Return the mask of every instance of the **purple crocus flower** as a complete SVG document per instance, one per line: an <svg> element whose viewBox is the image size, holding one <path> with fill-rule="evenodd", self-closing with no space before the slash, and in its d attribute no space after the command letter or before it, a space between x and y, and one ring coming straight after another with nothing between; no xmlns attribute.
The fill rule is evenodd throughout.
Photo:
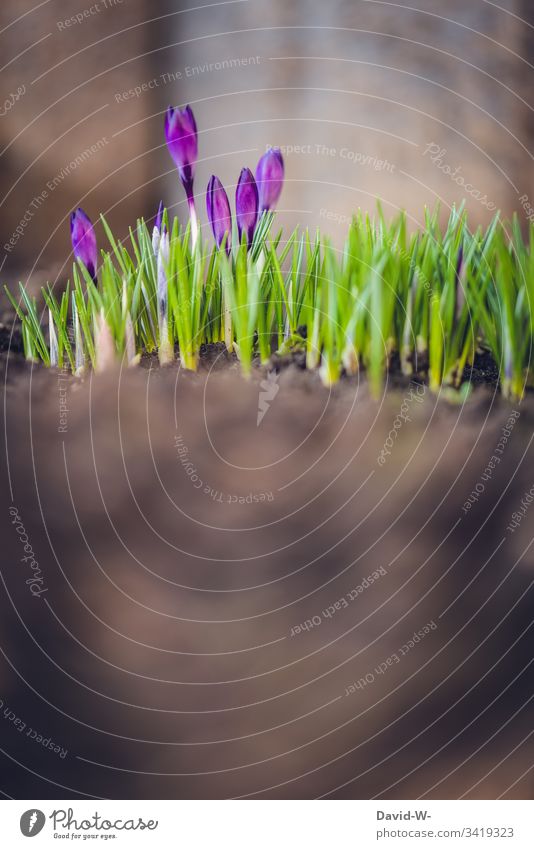
<svg viewBox="0 0 534 849"><path fill-rule="evenodd" d="M259 197L256 182L252 173L249 168L242 168L236 190L236 217L240 242L241 240L243 231L246 235L248 247L252 242L257 222L258 214Z"/></svg>
<svg viewBox="0 0 534 849"><path fill-rule="evenodd" d="M223 240L226 234L226 241L225 246L227 254L230 255L231 245L232 218L228 196L218 176L212 175L208 184L206 198L207 214L217 246L220 247Z"/></svg>
<svg viewBox="0 0 534 849"><path fill-rule="evenodd" d="M97 256L97 245L95 232L91 221L84 211L79 207L75 212L71 213L70 221L72 245L75 258L80 260L86 267L93 280L96 282Z"/></svg>
<svg viewBox="0 0 534 849"><path fill-rule="evenodd" d="M284 178L284 163L280 148L270 148L259 160L256 170L256 180L258 188L260 212L272 209L276 206L282 190Z"/></svg>
<svg viewBox="0 0 534 849"><path fill-rule="evenodd" d="M198 155L198 134L195 119L190 106L180 109L169 106L165 118L165 134L167 146L178 170L180 178L186 192L189 208L191 223L192 240L194 245L198 232L198 225L194 203L193 186L194 176Z"/></svg>
<svg viewBox="0 0 534 849"><path fill-rule="evenodd" d="M188 197L192 194L194 172L198 156L197 129L195 119L191 109L188 105L183 110L169 106L166 113L165 122L165 135L168 148L177 168Z"/></svg>

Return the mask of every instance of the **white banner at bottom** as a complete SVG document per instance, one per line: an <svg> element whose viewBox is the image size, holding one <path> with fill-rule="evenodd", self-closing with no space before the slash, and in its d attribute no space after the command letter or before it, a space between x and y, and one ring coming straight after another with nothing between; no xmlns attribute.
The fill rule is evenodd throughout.
<svg viewBox="0 0 534 849"><path fill-rule="evenodd" d="M28 840L35 837L35 848L70 843L121 846L180 846L198 849L266 849L296 847L336 847L364 849L369 846L407 847L425 849L432 847L474 847L489 846L516 849L534 848L533 803L529 801L336 801L175 801L171 800L125 801L9 801L0 803L1 846L9 847L28 846Z"/></svg>

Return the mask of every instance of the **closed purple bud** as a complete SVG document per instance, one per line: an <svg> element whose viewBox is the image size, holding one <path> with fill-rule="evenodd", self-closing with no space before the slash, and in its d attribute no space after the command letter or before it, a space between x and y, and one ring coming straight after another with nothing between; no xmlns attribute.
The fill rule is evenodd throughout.
<svg viewBox="0 0 534 849"><path fill-rule="evenodd" d="M154 227L155 226L161 234L161 228L164 209L163 201L160 201L156 218Z"/></svg>
<svg viewBox="0 0 534 849"><path fill-rule="evenodd" d="M229 256L231 245L232 218L228 196L218 176L212 175L209 181L207 189L206 200L208 218L217 245L219 248L226 234L226 251Z"/></svg>
<svg viewBox="0 0 534 849"><path fill-rule="evenodd" d="M259 204L261 212L275 208L278 201L283 187L284 175L284 163L280 148L270 148L259 160L256 170L256 179L259 195Z"/></svg>
<svg viewBox="0 0 534 849"><path fill-rule="evenodd" d="M162 200L160 202L156 218L155 223L152 234L152 245L154 254L157 259L158 253L161 234L163 214L164 209Z"/></svg>
<svg viewBox="0 0 534 849"><path fill-rule="evenodd" d="M75 212L71 213L70 224L72 245L75 258L80 260L86 267L93 280L96 282L97 256L97 245L95 232L91 221L84 211L79 207Z"/></svg>
<svg viewBox="0 0 534 849"><path fill-rule="evenodd" d="M257 221L259 200L257 184L252 173L249 168L242 168L236 190L236 217L240 242L244 231L249 247L252 242Z"/></svg>
<svg viewBox="0 0 534 849"><path fill-rule="evenodd" d="M179 172L180 178L185 189L188 199L192 197L194 173L198 156L197 129L193 113L190 107L186 106L183 110L169 106L166 113L165 122L165 133L167 146Z"/></svg>

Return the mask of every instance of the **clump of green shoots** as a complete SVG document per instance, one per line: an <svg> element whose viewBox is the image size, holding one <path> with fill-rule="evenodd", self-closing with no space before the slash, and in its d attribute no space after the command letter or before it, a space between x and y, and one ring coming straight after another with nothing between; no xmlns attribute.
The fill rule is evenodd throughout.
<svg viewBox="0 0 534 849"><path fill-rule="evenodd" d="M437 393L442 386L459 387L468 377L477 353L490 353L499 371L502 393L509 398L520 399L533 377L531 350L534 333L534 225L525 241L516 218L508 229L496 217L487 230L469 231L464 210L453 210L446 226L440 227L439 210L427 214L424 229L410 234L405 213L387 223L380 209L375 220L360 213L354 217L342 249L338 251L324 235L295 230L285 242L281 233L272 234L273 213L263 213L251 244L226 232L215 246L192 239L191 226L183 229L164 212L162 223L168 244L163 258L154 251L153 237L142 219L123 244L117 241L103 217L101 221L111 247L102 253L97 278L79 260L73 267L72 280L58 296L49 285L44 291L42 309L21 284L19 298L7 291L21 323L25 357L81 374L89 366L97 369L109 361L109 348L116 359L135 365L143 353L159 352L161 363L178 357L184 369L196 370L202 344L221 342L236 353L245 376L250 374L255 354L265 366L275 351L304 350L308 369L317 369L327 386L364 368L375 396L381 392L388 369L397 368L405 375L427 376L430 388ZM164 322L161 313L162 295L165 309Z"/></svg>

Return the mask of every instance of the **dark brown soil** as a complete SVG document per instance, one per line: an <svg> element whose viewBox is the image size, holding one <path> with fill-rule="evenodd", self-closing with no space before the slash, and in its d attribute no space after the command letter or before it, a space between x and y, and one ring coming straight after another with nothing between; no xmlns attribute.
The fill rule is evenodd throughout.
<svg viewBox="0 0 534 849"><path fill-rule="evenodd" d="M21 363L16 361L16 356L23 356L22 337L12 309L6 309L0 315L0 353L9 352L11 363L19 374ZM467 381L474 387L483 386L499 388L499 376L498 369L490 353L486 351L480 351L476 353L474 365L465 367L462 382ZM239 371L239 365L235 353L230 354L223 343L201 345L199 364L199 372L211 372L223 370ZM427 362L423 356L416 361L414 375L408 378L401 373L398 355L394 354L389 365L387 380L389 389L404 389L413 382L424 383L426 379ZM258 355L253 361L253 367L263 373L267 370L273 370L278 373L290 367L306 372L306 356L303 350L295 350L283 355L273 353L268 369L262 368ZM147 369L159 369L157 353L145 354L141 357L141 367ZM348 378L343 372L342 381L360 381L360 376ZM174 368L179 367L179 352L177 347ZM305 328L299 328L299 334L306 338Z"/></svg>
<svg viewBox="0 0 534 849"><path fill-rule="evenodd" d="M9 351L15 354L23 354L22 336L20 330L19 322L14 323L14 313L10 310L4 310L0 312L0 352Z"/></svg>
<svg viewBox="0 0 534 849"><path fill-rule="evenodd" d="M193 377L175 369L129 369L69 382L67 430L60 433L58 376L46 369L26 365L7 389L5 470L1 492L3 517L2 700L17 717L69 751L65 758L34 743L7 721L0 723L1 744L6 757L2 790L16 797L209 797L253 795L257 797L457 797L532 796L531 751L520 742L531 730L532 589L529 517L512 532L506 529L531 486L533 406L525 401L481 495L464 511L501 439L512 409L489 389L480 388L464 407L438 402L423 389L421 399L390 391L378 403L370 400L364 380L352 379L329 391L293 364L281 370L277 392L258 426L260 375L247 382L225 365L218 369L219 350L207 349L213 367ZM26 582L30 574L9 509L17 509L45 582L47 593L34 599ZM409 409L382 465L378 462L405 402ZM338 605L379 568L386 571L345 606ZM431 621L435 626L403 655L400 649Z"/></svg>
<svg viewBox="0 0 534 849"><path fill-rule="evenodd" d="M532 751L521 742L531 733L533 597L530 516L509 530L532 484L533 403L528 397L515 412L495 391L495 372L488 358L479 357L472 374L481 385L466 403L449 404L393 373L379 402L370 399L364 374L349 378L327 391L316 374L302 370L302 355L272 358L277 383L265 406L265 370L255 369L251 381L242 380L237 361L220 346L205 346L196 376L143 357L142 367L73 379L25 361L13 348L0 354L6 398L1 501L3 558L0 632L3 709L69 752L64 757L36 743L5 717L0 724L0 744L4 752L2 791L17 798L67 798L86 795L118 798L295 797L532 797ZM45 592L33 598L20 538L22 522ZM66 426L61 426L60 392L66 392Z"/></svg>

